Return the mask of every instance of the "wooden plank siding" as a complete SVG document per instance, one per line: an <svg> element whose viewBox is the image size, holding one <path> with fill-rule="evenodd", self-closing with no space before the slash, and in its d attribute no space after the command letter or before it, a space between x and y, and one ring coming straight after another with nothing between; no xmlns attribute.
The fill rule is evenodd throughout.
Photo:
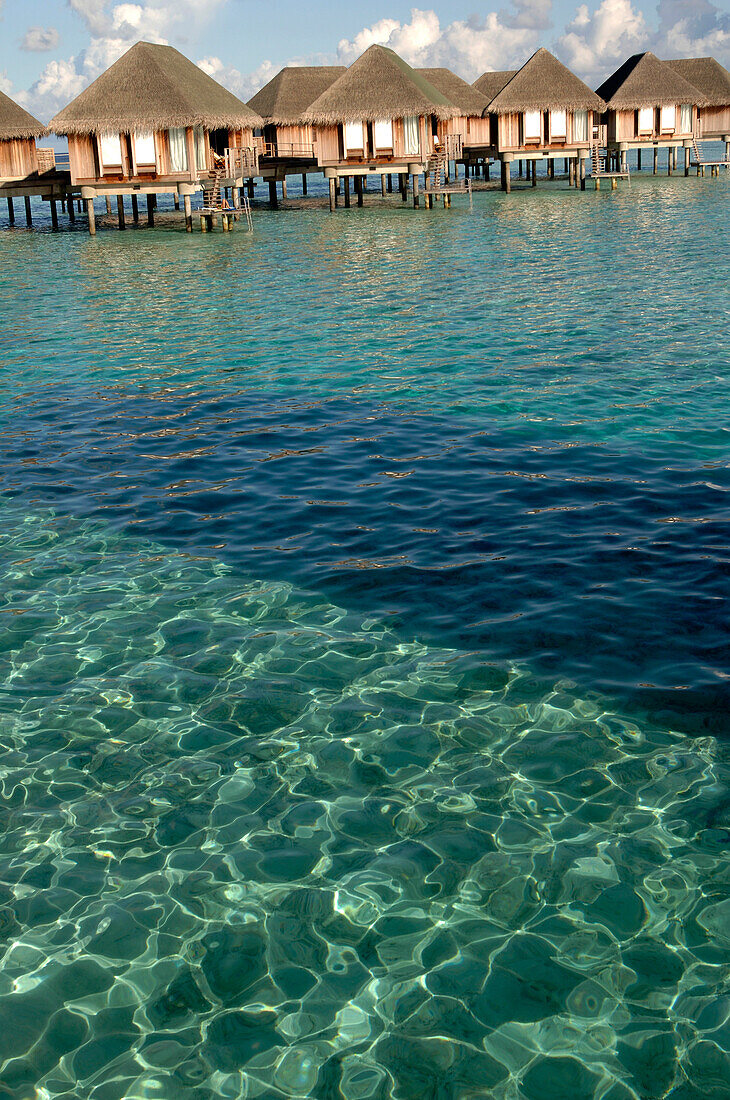
<svg viewBox="0 0 730 1100"><path fill-rule="evenodd" d="M0 179L21 179L38 171L38 163L35 139L14 139L0 142Z"/></svg>
<svg viewBox="0 0 730 1100"><path fill-rule="evenodd" d="M692 129L681 131L681 105L676 105L674 130L661 130L661 109L653 106L653 129L639 131L639 111L634 109L620 110L609 110L607 117L607 137L610 144L626 142L643 142L650 143L658 141L689 139L692 135ZM693 105L691 115L693 124L697 116L697 110Z"/></svg>
<svg viewBox="0 0 730 1100"><path fill-rule="evenodd" d="M700 108L698 112L699 120L699 132L701 137L723 137L730 134L730 105L726 106Z"/></svg>
<svg viewBox="0 0 730 1100"><path fill-rule="evenodd" d="M365 164L379 166L385 166L391 163L412 160L420 162L429 156L434 147L431 120L430 116L419 118L419 152L415 153L406 151L404 119L392 119L393 150L376 149L372 148L371 124L363 123L363 151L345 157L343 129L342 125L314 126L315 154L319 166L338 167L356 167Z"/></svg>
<svg viewBox="0 0 730 1100"><path fill-rule="evenodd" d="M541 111L541 136L539 141L525 143L523 133L523 113L514 113L496 116L496 135L492 135L496 137L498 152L536 152L542 150L558 153L563 150L589 147L595 112L587 111L587 137L576 140L574 136L574 112L569 109L566 112L566 135L554 139L550 132L550 111Z"/></svg>

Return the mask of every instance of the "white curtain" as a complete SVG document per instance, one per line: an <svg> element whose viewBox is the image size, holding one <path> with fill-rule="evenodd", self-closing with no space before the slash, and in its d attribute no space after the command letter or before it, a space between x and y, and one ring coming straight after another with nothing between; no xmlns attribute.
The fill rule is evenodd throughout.
<svg viewBox="0 0 730 1100"><path fill-rule="evenodd" d="M409 116L404 118L403 122L404 126L404 138L405 146L404 151L406 155L418 155L420 151L418 117L414 116Z"/></svg>
<svg viewBox="0 0 730 1100"><path fill-rule="evenodd" d="M363 126L362 121L345 123L343 130L345 155L350 151L364 151Z"/></svg>
<svg viewBox="0 0 730 1100"><path fill-rule="evenodd" d="M100 136L100 149L102 169L121 168L122 162L121 139L119 133L115 134L104 134Z"/></svg>
<svg viewBox="0 0 730 1100"><path fill-rule="evenodd" d="M374 122L374 142L376 150L388 150L393 148L393 129L391 120L382 120Z"/></svg>
<svg viewBox="0 0 730 1100"><path fill-rule="evenodd" d="M207 171L207 148L204 129L203 127L196 127L194 131L195 145L196 165L197 171Z"/></svg>
<svg viewBox="0 0 730 1100"><path fill-rule="evenodd" d="M154 135L153 133L135 133L133 137L134 142L135 162L138 169L141 167L156 167L156 153Z"/></svg>
<svg viewBox="0 0 730 1100"><path fill-rule="evenodd" d="M683 104L680 108L680 131L683 133L692 133L692 106L689 104Z"/></svg>
<svg viewBox="0 0 730 1100"><path fill-rule="evenodd" d="M530 142L541 141L542 137L542 119L540 111L524 111L524 142Z"/></svg>
<svg viewBox="0 0 730 1100"><path fill-rule="evenodd" d="M187 155L186 132L184 128L173 128L168 131L169 137L171 164L171 173L180 173L188 170Z"/></svg>
<svg viewBox="0 0 730 1100"><path fill-rule="evenodd" d="M580 142L588 141L588 114L587 110L575 110L573 117L573 141Z"/></svg>
<svg viewBox="0 0 730 1100"><path fill-rule="evenodd" d="M638 113L638 127L639 133L652 133L654 128L654 107L641 107Z"/></svg>
<svg viewBox="0 0 730 1100"><path fill-rule="evenodd" d="M675 132L676 126L676 105L661 106L661 132Z"/></svg>
<svg viewBox="0 0 730 1100"><path fill-rule="evenodd" d="M550 115L550 130L552 139L561 138L566 138L567 134L567 122L565 110L551 110Z"/></svg>

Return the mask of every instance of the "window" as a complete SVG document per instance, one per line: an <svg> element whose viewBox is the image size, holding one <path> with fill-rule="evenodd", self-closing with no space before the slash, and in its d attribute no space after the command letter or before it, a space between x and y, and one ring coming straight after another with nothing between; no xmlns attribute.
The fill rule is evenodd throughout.
<svg viewBox="0 0 730 1100"><path fill-rule="evenodd" d="M101 135L99 141L102 170L110 171L115 169L121 172L122 166L122 155L120 135L118 134L107 134Z"/></svg>
<svg viewBox="0 0 730 1100"><path fill-rule="evenodd" d="M682 104L680 108L680 133L692 133L692 106L689 104Z"/></svg>
<svg viewBox="0 0 730 1100"><path fill-rule="evenodd" d="M525 111L523 117L524 123L524 143L531 143L540 142L542 138L542 124L541 113L538 111Z"/></svg>
<svg viewBox="0 0 730 1100"><path fill-rule="evenodd" d="M185 129L181 128L173 128L168 131L169 138L171 165L171 173L177 173L186 172L188 169L186 135Z"/></svg>
<svg viewBox="0 0 730 1100"><path fill-rule="evenodd" d="M197 171L207 171L207 145L205 137L205 132L203 127L196 127L194 131L195 149L196 165Z"/></svg>
<svg viewBox="0 0 730 1100"><path fill-rule="evenodd" d="M573 118L573 138L574 142L588 142L588 114L587 110L575 110Z"/></svg>
<svg viewBox="0 0 730 1100"><path fill-rule="evenodd" d="M363 122L346 122L343 128L344 136L344 150L346 156L353 152L358 152L362 153L364 151Z"/></svg>
<svg viewBox="0 0 730 1100"><path fill-rule="evenodd" d="M154 134L150 133L136 133L133 135L134 155L136 167L138 172L145 169L156 170L156 154Z"/></svg>
<svg viewBox="0 0 730 1100"><path fill-rule="evenodd" d="M374 144L376 150L393 150L393 136L392 121L388 120L383 120L374 122Z"/></svg>
<svg viewBox="0 0 730 1100"><path fill-rule="evenodd" d="M420 151L419 134L418 118L414 116L410 116L403 119L404 127L404 151L406 155L418 155Z"/></svg>
<svg viewBox="0 0 730 1100"><path fill-rule="evenodd" d="M654 107L641 107L638 112L638 130L639 134L649 134L653 132L654 126Z"/></svg>
<svg viewBox="0 0 730 1100"><path fill-rule="evenodd" d="M674 133L676 128L676 105L661 106L661 116L660 120L661 132Z"/></svg>
<svg viewBox="0 0 730 1100"><path fill-rule="evenodd" d="M565 140L567 135L567 123L565 110L550 110L550 130L551 140Z"/></svg>

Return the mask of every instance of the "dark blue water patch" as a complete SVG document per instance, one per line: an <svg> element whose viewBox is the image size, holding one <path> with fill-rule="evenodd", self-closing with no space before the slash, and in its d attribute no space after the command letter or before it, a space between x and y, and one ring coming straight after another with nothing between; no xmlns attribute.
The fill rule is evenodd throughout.
<svg viewBox="0 0 730 1100"><path fill-rule="evenodd" d="M284 578L389 620L408 636L479 649L493 656L530 662L538 674L566 676L695 732L725 728L730 670L727 643L729 539L726 434L719 425L642 435L640 444L572 438L569 426L502 418L494 413L433 412L370 401L309 399L305 393L220 389L89 389L68 384L25 395L22 420L9 421L4 432L1 490L35 504L102 518L188 552L219 555L251 575Z"/></svg>

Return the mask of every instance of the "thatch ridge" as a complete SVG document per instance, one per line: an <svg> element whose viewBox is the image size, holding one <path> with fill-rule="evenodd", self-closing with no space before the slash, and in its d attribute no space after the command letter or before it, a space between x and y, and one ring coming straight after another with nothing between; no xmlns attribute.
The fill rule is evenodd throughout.
<svg viewBox="0 0 730 1100"><path fill-rule="evenodd" d="M139 41L52 119L48 127L58 134L80 134L126 132L134 129L155 131L173 127L204 126L209 129L233 129L262 126L264 121L245 104L173 47Z"/></svg>
<svg viewBox="0 0 730 1100"><path fill-rule="evenodd" d="M674 105L684 103L706 106L708 102L702 92L673 69L662 62L651 51L631 56L610 76L596 90L611 109L635 110L647 106Z"/></svg>
<svg viewBox="0 0 730 1100"><path fill-rule="evenodd" d="M541 48L536 52L491 101L486 112L500 115L535 110L564 109L588 109L602 111L605 105L602 99L545 48Z"/></svg>
<svg viewBox="0 0 730 1100"><path fill-rule="evenodd" d="M715 107L724 107L730 105L730 72L712 56L701 58L688 58L664 61L664 65L669 67L701 92L706 98L706 106Z"/></svg>
<svg viewBox="0 0 730 1100"><path fill-rule="evenodd" d="M446 67L440 67L432 68L426 67L415 70L421 74L456 107L463 116L481 116L484 109L487 105L488 100L483 93Z"/></svg>
<svg viewBox="0 0 730 1100"><path fill-rule="evenodd" d="M374 121L412 116L434 115L442 120L459 115L459 110L420 73L415 70L389 48L376 44L369 47L304 113L303 120L323 125L360 121Z"/></svg>
<svg viewBox="0 0 730 1100"><path fill-rule="evenodd" d="M38 120L3 92L0 91L0 140L18 140L35 138L45 136L48 132L45 126Z"/></svg>
<svg viewBox="0 0 730 1100"><path fill-rule="evenodd" d="M274 125L295 125L301 122L304 111L346 71L346 66L286 66L248 101L248 106L263 118L266 123Z"/></svg>
<svg viewBox="0 0 730 1100"><path fill-rule="evenodd" d="M487 71L474 82L473 86L491 102L495 97L517 73L519 70L505 70L501 71Z"/></svg>

